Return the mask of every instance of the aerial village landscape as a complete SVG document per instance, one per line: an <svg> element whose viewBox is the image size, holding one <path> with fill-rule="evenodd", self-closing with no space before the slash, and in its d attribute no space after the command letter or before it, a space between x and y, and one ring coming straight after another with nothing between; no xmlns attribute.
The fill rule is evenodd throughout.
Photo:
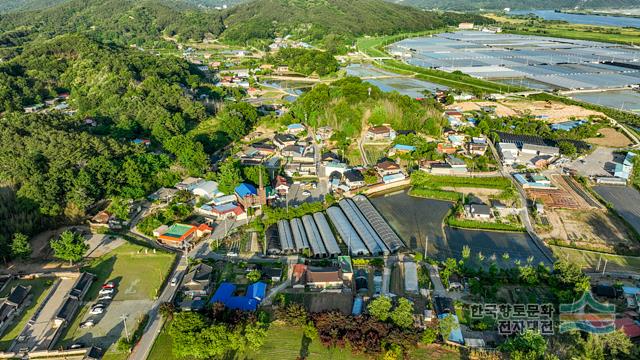
<svg viewBox="0 0 640 360"><path fill-rule="evenodd" d="M5 359L462 359L638 359L640 348L640 49L625 37L640 39L640 21L631 15L536 10L533 14L505 9L434 14L449 19L437 27L374 32L353 31L349 38L305 36L314 26L275 27L266 37L252 27L256 17L240 20L254 3L214 1L167 8L188 20L167 26L159 37L127 39L136 27L100 32L101 22L74 25L94 35L59 33L39 17L67 11L88 16L67 3L0 11L0 79L13 79L0 89L2 123L0 181L3 265L0 269L0 358ZM205 27L188 16L215 16L224 24L218 39L209 23L201 36L180 34L179 26ZM374 0L356 0L363 6L390 6L386 11L430 12ZM18 17L30 14L40 20L37 30L24 30ZM635 20L637 24L621 26L587 22L591 20ZM257 0L274 5L324 11L287 1ZM36 96L19 89L21 82L39 90ZM38 72L39 62L49 66L46 74ZM117 96L97 94L113 90Z"/></svg>

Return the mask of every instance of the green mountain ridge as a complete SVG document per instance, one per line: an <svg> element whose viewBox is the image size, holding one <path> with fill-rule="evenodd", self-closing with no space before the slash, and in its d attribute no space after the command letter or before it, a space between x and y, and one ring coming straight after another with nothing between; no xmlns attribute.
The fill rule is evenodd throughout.
<svg viewBox="0 0 640 360"><path fill-rule="evenodd" d="M222 37L233 42L244 42L255 39L265 39L286 34L309 40L319 40L330 34L340 37L347 38L364 35L377 35L426 30L454 24L464 20L488 21L482 17L467 14L428 12L379 0L258 0L237 6L229 10L225 19L226 29Z"/></svg>

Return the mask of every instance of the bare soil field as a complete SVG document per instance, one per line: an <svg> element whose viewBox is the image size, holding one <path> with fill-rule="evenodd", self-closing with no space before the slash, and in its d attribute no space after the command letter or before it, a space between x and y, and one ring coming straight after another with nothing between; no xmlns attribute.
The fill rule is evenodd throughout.
<svg viewBox="0 0 640 360"><path fill-rule="evenodd" d="M553 239L562 241L567 245L579 247L592 250L598 250L608 252L619 252L623 249L637 250L640 247L638 243L632 240L632 234L630 234L625 225L618 219L605 211L597 210L577 210L556 209L546 212L546 216L549 221L550 229L546 233L540 232L542 239Z"/></svg>
<svg viewBox="0 0 640 360"><path fill-rule="evenodd" d="M512 109L498 102L482 101L480 102L469 101L463 102L455 103L454 107L459 108L462 112L471 111L480 111L482 106L494 107L496 108L495 112L497 116L502 117L512 116L516 116L519 114Z"/></svg>
<svg viewBox="0 0 640 360"><path fill-rule="evenodd" d="M589 138L584 140L587 142L595 145L613 147L627 147L633 143L623 134L612 128L603 128L598 131L604 137Z"/></svg>
<svg viewBox="0 0 640 360"><path fill-rule="evenodd" d="M505 101L501 103L519 115L523 115L528 114L536 116L544 116L546 121L550 123L563 122L575 118L586 118L590 116L597 116L606 117L605 115L599 112L585 109L579 106L573 105L568 105L557 102L533 101Z"/></svg>

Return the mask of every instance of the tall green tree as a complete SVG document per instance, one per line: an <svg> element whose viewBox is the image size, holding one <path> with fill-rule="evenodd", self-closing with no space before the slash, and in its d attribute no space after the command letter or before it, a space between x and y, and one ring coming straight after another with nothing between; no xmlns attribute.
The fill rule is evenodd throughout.
<svg viewBox="0 0 640 360"><path fill-rule="evenodd" d="M381 321L386 321L390 315L390 311L392 307L392 303L390 298L386 296L380 296L369 303L368 308L369 314L377 319Z"/></svg>
<svg viewBox="0 0 640 360"><path fill-rule="evenodd" d="M399 298L396 306L391 313L390 316L391 319L395 325L401 328L408 328L412 326L414 322L413 317L413 305L408 299L404 298Z"/></svg>
<svg viewBox="0 0 640 360"><path fill-rule="evenodd" d="M241 173L240 166L238 161L234 159L228 158L219 167L216 177L220 191L226 194L233 194L236 186L238 186L243 180Z"/></svg>
<svg viewBox="0 0 640 360"><path fill-rule="evenodd" d="M15 233L13 237L13 241L11 245L11 252L14 257L20 259L27 259L31 255L32 249L27 236L21 233Z"/></svg>
<svg viewBox="0 0 640 360"><path fill-rule="evenodd" d="M54 252L54 256L62 260L69 261L71 265L75 262L82 260L85 253L89 247L84 238L80 235L67 230L62 233L58 239L50 242L50 245Z"/></svg>

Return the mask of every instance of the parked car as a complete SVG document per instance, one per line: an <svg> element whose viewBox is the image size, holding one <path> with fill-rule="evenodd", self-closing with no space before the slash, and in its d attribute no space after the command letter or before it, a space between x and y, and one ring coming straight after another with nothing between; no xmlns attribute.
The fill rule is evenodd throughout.
<svg viewBox="0 0 640 360"><path fill-rule="evenodd" d="M176 275L171 281L171 286L176 286L178 282L178 278Z"/></svg>
<svg viewBox="0 0 640 360"><path fill-rule="evenodd" d="M90 312L91 314L96 315L101 314L103 313L105 308L103 306L99 306L97 307L93 307Z"/></svg>
<svg viewBox="0 0 640 360"><path fill-rule="evenodd" d="M72 344L69 348L70 349L79 349L84 347L84 344L80 343L76 343Z"/></svg>
<svg viewBox="0 0 640 360"><path fill-rule="evenodd" d="M95 324L92 320L88 320L84 322L83 321L80 325L80 328L89 328L94 326Z"/></svg>
<svg viewBox="0 0 640 360"><path fill-rule="evenodd" d="M115 287L115 283L113 282L109 282L105 283L102 287L104 289L114 289Z"/></svg>
<svg viewBox="0 0 640 360"><path fill-rule="evenodd" d="M108 289L103 289L99 291L99 295L109 295L114 293L116 291L112 288Z"/></svg>
<svg viewBox="0 0 640 360"><path fill-rule="evenodd" d="M114 298L110 295L105 295L98 298L98 301L109 301L113 299Z"/></svg>
<svg viewBox="0 0 640 360"><path fill-rule="evenodd" d="M302 192L303 196L309 196L312 194L308 191L306 190Z"/></svg>

